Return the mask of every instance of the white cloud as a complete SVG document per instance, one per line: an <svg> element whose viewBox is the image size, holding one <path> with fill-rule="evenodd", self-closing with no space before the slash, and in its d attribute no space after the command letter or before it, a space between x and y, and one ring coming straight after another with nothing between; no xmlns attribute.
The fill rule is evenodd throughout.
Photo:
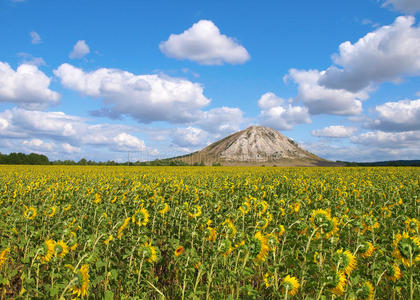
<svg viewBox="0 0 420 300"><path fill-rule="evenodd" d="M420 1L416 0L386 0L383 6L393 6L394 9L400 11L413 14L419 11L420 11Z"/></svg>
<svg viewBox="0 0 420 300"><path fill-rule="evenodd" d="M0 102L11 102L16 104L20 107L28 109L43 109L47 107L58 103L60 98L59 94L49 89L51 79L48 77L34 65L24 64L20 65L15 71L6 63L0 62Z"/></svg>
<svg viewBox="0 0 420 300"><path fill-rule="evenodd" d="M155 121L166 121L176 123L183 123L197 120L201 108L209 104L210 100L203 95L203 89L201 85L184 79L175 78L156 75L136 75L122 70L102 68L91 72L87 72L68 64L63 64L53 73L60 79L63 86L74 90L91 97L103 99L104 107L100 113L114 117L118 117L122 115L128 115L140 122L149 123Z"/></svg>
<svg viewBox="0 0 420 300"><path fill-rule="evenodd" d="M21 143L28 152L32 151L43 152L43 153L50 152L54 150L56 146L54 143L50 142L45 142L39 139L35 139L37 138L29 140L25 140Z"/></svg>
<svg viewBox="0 0 420 300"><path fill-rule="evenodd" d="M419 96L420 98L420 92L419 90L416 94L416 96Z"/></svg>
<svg viewBox="0 0 420 300"><path fill-rule="evenodd" d="M208 141L209 136L206 132L198 128L196 128L189 126L191 127L183 128L178 128L174 130L171 136L172 140L172 142L181 147L193 147L204 146Z"/></svg>
<svg viewBox="0 0 420 300"><path fill-rule="evenodd" d="M381 105L376 106L375 110L377 114L377 119L372 121L367 122L365 125L368 128L372 128L379 129L385 131L403 131L420 130L420 99L416 100L404 100L396 102L387 102Z"/></svg>
<svg viewBox="0 0 420 300"><path fill-rule="evenodd" d="M81 58L90 53L90 51L89 47L86 43L85 40L80 40L78 41L77 41L73 48L72 52L69 54L69 58L72 59Z"/></svg>
<svg viewBox="0 0 420 300"><path fill-rule="evenodd" d="M42 40L40 36L37 32L33 31L31 31L30 34L32 44L38 44L42 42Z"/></svg>
<svg viewBox="0 0 420 300"><path fill-rule="evenodd" d="M46 65L45 61L40 57L35 57L28 53L20 52L16 55L21 59L21 64L25 64L37 66L37 67Z"/></svg>
<svg viewBox="0 0 420 300"><path fill-rule="evenodd" d="M218 108L215 108L208 111L204 111L200 113L197 121L192 124L199 127L217 136L229 134L240 129L240 125L242 124L243 120L243 113L239 108L222 107Z"/></svg>
<svg viewBox="0 0 420 300"><path fill-rule="evenodd" d="M250 56L246 49L235 41L234 39L220 33L219 29L212 21L206 20L201 20L181 34L171 34L168 40L160 43L159 48L166 56L181 59L188 59L204 65L221 65L224 63L237 64L241 64L249 60Z"/></svg>
<svg viewBox="0 0 420 300"><path fill-rule="evenodd" d="M410 75L415 76L420 74L420 26L414 26L415 22L415 18L411 16L399 16L392 25L381 27L374 31L369 33L353 44L349 41L342 43L339 47L339 54L332 55L334 63L341 67L332 66L323 74L319 80L320 84L328 88L335 89L345 89L352 92L357 92L373 84L387 81L400 82L403 76Z"/></svg>
<svg viewBox="0 0 420 300"><path fill-rule="evenodd" d="M61 143L62 147L65 152L78 152L79 147L84 146L106 147L110 150L119 152L144 150L145 146L143 141L127 132L134 131L136 129L128 126L109 124L88 124L85 119L76 116L68 115L62 112L53 112L31 111L18 108L14 108L0 113L0 137L26 140L30 138L35 140L32 144L27 141L27 145L35 145L36 140L44 140L47 139L57 143Z"/></svg>
<svg viewBox="0 0 420 300"><path fill-rule="evenodd" d="M312 135L320 137L343 138L345 138L353 136L353 135L357 130L357 128L351 127L340 126L336 126L332 125L333 126L329 126L322 129L314 130L312 131Z"/></svg>
<svg viewBox="0 0 420 300"><path fill-rule="evenodd" d="M419 149L420 154L420 131L393 132L374 131L370 131L351 138L352 143L360 144L371 147L380 147L384 149L393 149L414 148Z"/></svg>
<svg viewBox="0 0 420 300"><path fill-rule="evenodd" d="M306 107L297 106L293 106L290 104L286 104L284 99L278 97L273 93L266 93L258 100L258 104L261 109L261 112L259 117L261 121L261 124L280 130L288 130L292 129L295 125L299 124L310 123L311 121L308 111Z"/></svg>
<svg viewBox="0 0 420 300"><path fill-rule="evenodd" d="M298 94L294 101L301 101L308 109L310 114L356 115L362 113L362 105L361 101L368 98L368 94L367 90L362 91L355 93L342 89L332 89L322 86L318 83L319 79L325 74L325 71L311 70L302 70L290 69L288 75L285 76L285 80L292 79L298 86Z"/></svg>
<svg viewBox="0 0 420 300"><path fill-rule="evenodd" d="M76 147L71 145L68 143L64 143L61 145L64 152L70 154L76 153L80 153L82 151L80 147Z"/></svg>

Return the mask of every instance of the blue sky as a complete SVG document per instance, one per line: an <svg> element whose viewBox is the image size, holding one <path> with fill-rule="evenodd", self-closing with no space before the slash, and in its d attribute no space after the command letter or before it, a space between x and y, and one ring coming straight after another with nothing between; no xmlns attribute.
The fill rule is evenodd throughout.
<svg viewBox="0 0 420 300"><path fill-rule="evenodd" d="M420 27L418 21L420 6L419 0L291 1L98 1L0 0L0 152L33 152L46 154L51 159L127 160L150 159L179 155L201 148L226 135L254 124L269 126L292 138L309 151L331 160L369 161L399 159L419 159L420 147Z"/></svg>

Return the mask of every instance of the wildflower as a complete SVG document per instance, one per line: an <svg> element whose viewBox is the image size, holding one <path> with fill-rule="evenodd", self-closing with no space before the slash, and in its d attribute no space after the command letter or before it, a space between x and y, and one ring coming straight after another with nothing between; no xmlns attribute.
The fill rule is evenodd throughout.
<svg viewBox="0 0 420 300"><path fill-rule="evenodd" d="M403 234L397 234L394 240L393 245L394 247L393 256L402 262L407 267L414 265L415 262L420 261L420 242L418 237L414 236L410 237L408 232L403 232Z"/></svg>
<svg viewBox="0 0 420 300"><path fill-rule="evenodd" d="M37 213L37 211L35 207L31 206L32 207L27 208L24 213L25 218L31 220L32 220L36 217Z"/></svg>
<svg viewBox="0 0 420 300"><path fill-rule="evenodd" d="M388 280L393 281L394 283L398 280L402 278L402 273L400 268L395 264L393 264L389 266L386 271L385 276Z"/></svg>
<svg viewBox="0 0 420 300"><path fill-rule="evenodd" d="M123 234L123 231L128 225L131 218L129 217L125 219L121 227L118 229L117 236L118 239L122 239L121 238Z"/></svg>
<svg viewBox="0 0 420 300"><path fill-rule="evenodd" d="M83 297L87 295L88 294L89 284L89 268L88 264L84 264L76 273L77 279L76 285L72 287L71 288L72 293L78 296L79 297Z"/></svg>
<svg viewBox="0 0 420 300"><path fill-rule="evenodd" d="M337 250L333 256L333 260L335 264L334 269L338 268L338 271L344 271L345 274L350 275L350 274L355 268L357 264L356 260L353 254L348 250L344 251L344 253L342 249L338 250Z"/></svg>
<svg viewBox="0 0 420 300"><path fill-rule="evenodd" d="M366 241L368 242L363 242L359 249L360 249L360 253L359 255L363 258L367 258L371 256L375 250L375 249L372 244L373 243Z"/></svg>
<svg viewBox="0 0 420 300"><path fill-rule="evenodd" d="M295 278L297 277L292 277L289 275L287 275L282 281L282 292L285 293L286 293L292 296L296 295L300 286L299 281Z"/></svg>
<svg viewBox="0 0 420 300"><path fill-rule="evenodd" d="M185 250L186 249L182 246L178 246L175 251L174 254L176 256L178 256L182 254Z"/></svg>

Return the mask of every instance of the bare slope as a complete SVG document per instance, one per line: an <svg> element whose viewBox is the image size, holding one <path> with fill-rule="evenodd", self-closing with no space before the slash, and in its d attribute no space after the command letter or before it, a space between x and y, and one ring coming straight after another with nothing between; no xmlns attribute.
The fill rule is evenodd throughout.
<svg viewBox="0 0 420 300"><path fill-rule="evenodd" d="M233 134L208 146L200 151L191 154L177 159L183 160L188 163L203 163L207 165L214 163L220 163L224 165L262 165L297 166L330 165L334 164L300 148L294 141L288 138L277 131L268 127L258 126L251 126L251 127Z"/></svg>

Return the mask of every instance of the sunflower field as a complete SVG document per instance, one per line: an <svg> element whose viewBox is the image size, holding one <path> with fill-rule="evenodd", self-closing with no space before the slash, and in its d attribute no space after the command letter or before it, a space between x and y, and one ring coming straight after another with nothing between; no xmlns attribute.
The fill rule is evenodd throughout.
<svg viewBox="0 0 420 300"><path fill-rule="evenodd" d="M257 167L155 167L34 166L0 166L0 299L7 299L318 299L420 299L420 168L291 168Z"/></svg>

